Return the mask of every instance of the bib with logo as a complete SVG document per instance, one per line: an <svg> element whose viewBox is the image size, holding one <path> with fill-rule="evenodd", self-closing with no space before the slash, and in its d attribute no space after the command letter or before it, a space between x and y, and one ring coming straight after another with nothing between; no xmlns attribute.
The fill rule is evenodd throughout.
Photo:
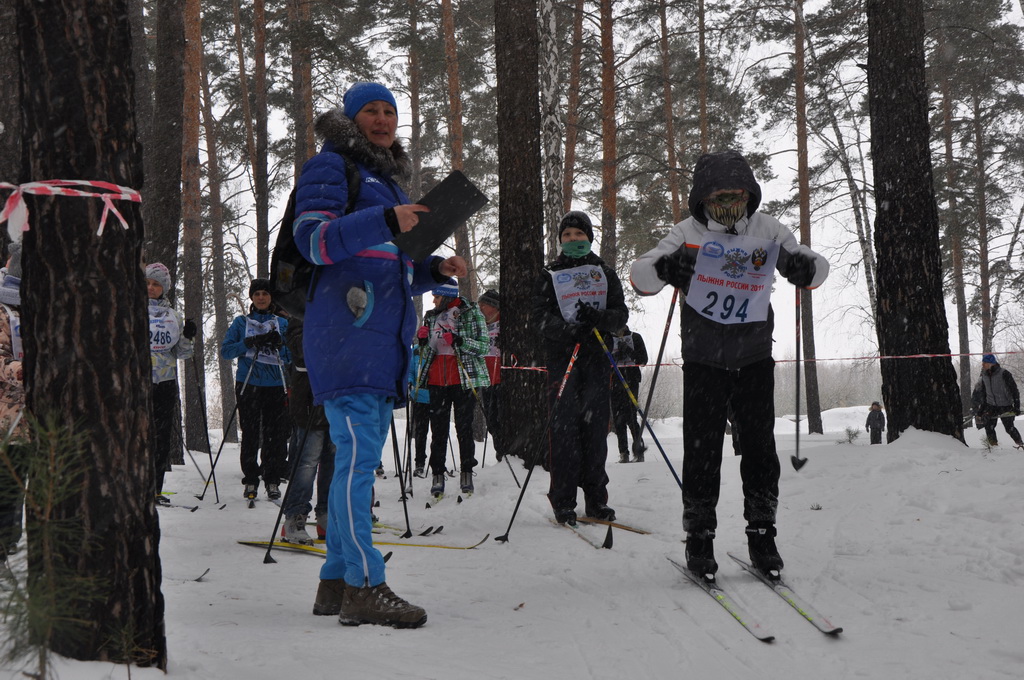
<svg viewBox="0 0 1024 680"><path fill-rule="evenodd" d="M553 282L554 290L559 309L566 322L577 323L577 303L582 302L599 310L604 310L607 306L608 281L603 269L596 265L583 265L583 266L549 272Z"/></svg>
<svg viewBox="0 0 1024 680"><path fill-rule="evenodd" d="M169 350L176 345L180 336L181 330L176 316L169 307L157 306L151 306L150 323L150 344L152 352L160 352Z"/></svg>
<svg viewBox="0 0 1024 680"><path fill-rule="evenodd" d="M461 314L461 307L453 307L442 312L437 316L431 330L431 334L429 338L429 345L434 350L437 355L449 356L454 355L454 348L449 344L444 342L442 338L444 333L456 333L458 326L458 321Z"/></svg>
<svg viewBox="0 0 1024 680"><path fill-rule="evenodd" d="M776 242L749 236L726 234L708 231L704 235L686 298L686 304L708 319L724 325L763 322L767 320L770 302L772 284L779 248Z"/></svg>
<svg viewBox="0 0 1024 680"><path fill-rule="evenodd" d="M276 316L267 321L258 321L250 317L246 317L246 325L245 336L249 337L275 331L280 331ZM277 351L266 349L262 349L257 353L257 349L251 348L245 353L248 358L254 358L259 363L274 365L281 365L281 361Z"/></svg>

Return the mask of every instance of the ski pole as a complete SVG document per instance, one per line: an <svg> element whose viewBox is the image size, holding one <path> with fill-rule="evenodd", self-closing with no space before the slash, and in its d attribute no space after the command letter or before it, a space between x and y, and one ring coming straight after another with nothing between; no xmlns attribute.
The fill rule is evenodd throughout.
<svg viewBox="0 0 1024 680"><path fill-rule="evenodd" d="M799 452L800 444L800 374L801 352L801 287L795 287L795 304L796 318L795 324L796 332L796 362L796 398L795 396L796 412L795 452L791 459L792 465L797 472L807 463L807 458L800 458Z"/></svg>
<svg viewBox="0 0 1024 680"><path fill-rule="evenodd" d="M468 374L456 352L455 356L462 371L466 373L467 381L470 385L474 395L482 412L485 428L484 457L486 453L487 435L486 433L489 428L487 423L486 412L483 407L482 399L470 382ZM518 488L522 488L512 467L510 461L507 460L507 456L505 456L508 467ZM483 466L481 462L481 467Z"/></svg>
<svg viewBox="0 0 1024 680"><path fill-rule="evenodd" d="M203 491L201 494L194 496L200 501L204 500L205 495L209 487L210 482L214 475L216 466L219 461L226 439L226 434L232 425L239 408L239 401L246 389L254 367L256 362L254 357L251 363L242 386L236 398L235 404L227 424L223 428L222 440L212 464L210 474L206 479Z"/></svg>
<svg viewBox="0 0 1024 680"><path fill-rule="evenodd" d="M409 518L404 479L401 468L401 464L397 440L397 433L393 415L390 424L397 474L400 482L401 496L407 529L405 533L400 536L403 538L408 538L412 536L411 526Z"/></svg>
<svg viewBox="0 0 1024 680"><path fill-rule="evenodd" d="M547 423L544 429L545 433L550 429L555 411L566 386L568 379L578 355L580 344L578 341L575 345L566 370L561 381L554 403L551 408ZM536 463L529 468L528 473L524 481L507 529L504 535L496 536L494 540L502 542L508 542L508 537L513 523L528 486L533 471L537 465Z"/></svg>
<svg viewBox="0 0 1024 680"><path fill-rule="evenodd" d="M593 332L609 360L614 371L635 408L640 409L639 405L636 398L633 394L626 381L619 370L618 365L599 331L594 327ZM646 411L641 411L643 421L655 444L659 450L677 483L682 491L682 482L670 461L663 447L658 439L646 417Z"/></svg>
<svg viewBox="0 0 1024 680"><path fill-rule="evenodd" d="M656 362L654 371L648 391L647 397L642 415L641 432L647 424L647 413L649 412L653 397L656 383L668 337L673 316L679 293L679 288L674 288L666 323Z"/></svg>
<svg viewBox="0 0 1024 680"><path fill-rule="evenodd" d="M202 382L195 354L193 354L192 360L196 381L196 387L200 401L201 411L203 422L208 454L211 465L211 474L214 468L212 447L210 439L208 420L206 411L207 407L205 395L201 387ZM215 476L212 477L215 491L215 502L219 503L219 492Z"/></svg>
<svg viewBox="0 0 1024 680"><path fill-rule="evenodd" d="M263 560L264 564L277 563L270 554L274 544L283 514L285 508L293 491L294 481L300 461L302 460L309 431L310 431L314 420L315 409L311 406L306 428L303 432L303 436L298 447L298 452L292 464L289 478L290 482L286 487L285 493L282 499L268 545L267 551ZM317 451L317 456L319 460L320 452Z"/></svg>

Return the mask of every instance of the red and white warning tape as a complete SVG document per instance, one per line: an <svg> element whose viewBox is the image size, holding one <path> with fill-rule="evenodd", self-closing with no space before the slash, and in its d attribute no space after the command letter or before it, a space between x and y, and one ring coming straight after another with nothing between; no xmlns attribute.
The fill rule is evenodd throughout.
<svg viewBox="0 0 1024 680"><path fill-rule="evenodd" d="M141 194L133 189L102 181L72 180L44 180L17 185L0 182L0 189L12 190L6 201L0 216L0 224L6 221L11 239L20 240L20 233L29 229L29 213L24 198L24 194L47 196L62 196L86 198L97 198L103 201L104 207L96 235L102 235L108 215L112 213L119 221L124 228L128 228L128 223L115 206L114 201L125 200L141 203ZM106 190L103 193L72 188L79 186Z"/></svg>

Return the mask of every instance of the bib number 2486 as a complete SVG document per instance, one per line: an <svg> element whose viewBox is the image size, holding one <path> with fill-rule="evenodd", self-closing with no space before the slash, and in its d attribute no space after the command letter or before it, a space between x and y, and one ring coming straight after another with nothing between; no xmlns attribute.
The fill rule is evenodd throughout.
<svg viewBox="0 0 1024 680"><path fill-rule="evenodd" d="M728 295L721 297L715 290L707 293L708 304L700 312L709 317L714 318L716 314L724 321L734 316L742 321L746 321L749 298L743 298L737 308L737 299L732 295Z"/></svg>

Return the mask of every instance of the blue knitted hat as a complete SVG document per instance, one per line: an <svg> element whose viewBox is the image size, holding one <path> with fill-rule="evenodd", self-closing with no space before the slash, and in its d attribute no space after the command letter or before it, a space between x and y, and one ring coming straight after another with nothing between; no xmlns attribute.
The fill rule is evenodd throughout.
<svg viewBox="0 0 1024 680"><path fill-rule="evenodd" d="M999 363L996 358L994 354L988 353L990 354L984 354L982 358L983 363L993 364L997 364Z"/></svg>
<svg viewBox="0 0 1024 680"><path fill-rule="evenodd" d="M343 97L344 112L345 116L352 120L367 103L380 100L389 103L397 110L397 104L394 96L390 90L382 84L373 82L356 82L345 93Z"/></svg>
<svg viewBox="0 0 1024 680"><path fill-rule="evenodd" d="M459 297L459 287L455 284L450 284L446 283L439 286L432 290L432 295L436 296L449 297Z"/></svg>

